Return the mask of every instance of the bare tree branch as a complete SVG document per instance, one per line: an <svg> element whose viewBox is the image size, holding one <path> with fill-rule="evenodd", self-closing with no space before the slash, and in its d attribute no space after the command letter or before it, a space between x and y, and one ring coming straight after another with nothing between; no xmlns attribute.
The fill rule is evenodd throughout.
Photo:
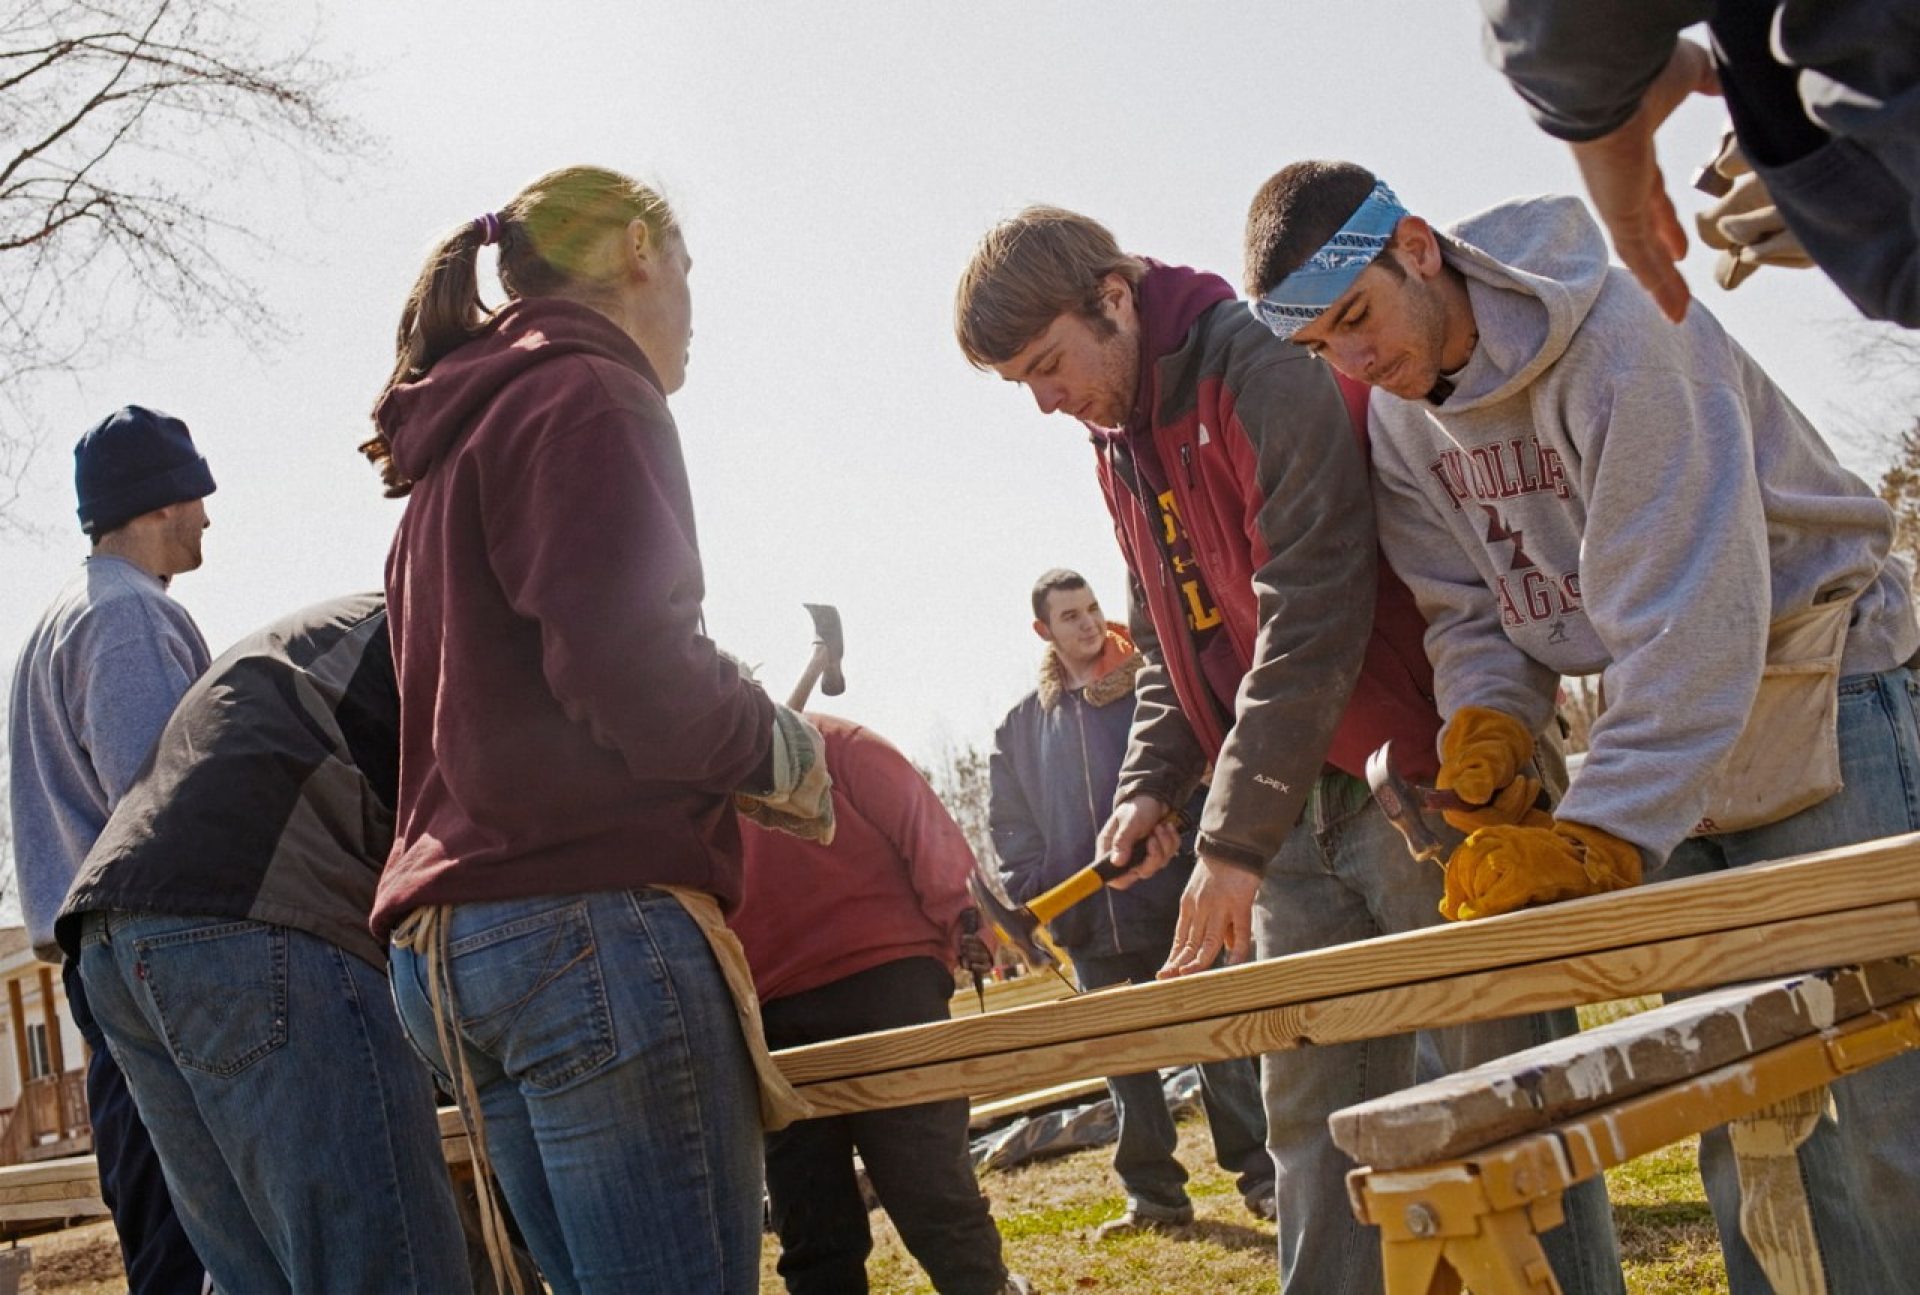
<svg viewBox="0 0 1920 1295"><path fill-rule="evenodd" d="M990 874L998 859L992 843L990 824L990 761L988 753L971 744L956 746L945 742L934 767L919 769L966 838L975 855Z"/></svg>
<svg viewBox="0 0 1920 1295"><path fill-rule="evenodd" d="M23 466L35 434L30 388L51 374L74 371L130 341L150 317L193 328L216 318L250 343L275 337L278 325L247 271L271 244L242 217L234 198L248 172L319 171L364 152L366 134L333 105L343 70L319 57L310 39L288 41L267 30L285 17L279 6L244 8L227 0L0 0L0 397L24 416L0 421L0 524L7 523L6 485Z"/></svg>

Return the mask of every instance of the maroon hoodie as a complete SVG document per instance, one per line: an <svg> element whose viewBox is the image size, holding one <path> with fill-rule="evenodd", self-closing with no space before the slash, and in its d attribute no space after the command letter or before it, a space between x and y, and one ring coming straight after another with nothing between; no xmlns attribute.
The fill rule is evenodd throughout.
<svg viewBox="0 0 1920 1295"><path fill-rule="evenodd" d="M1216 275L1151 262L1134 298L1141 322L1140 389L1126 430L1092 429L1102 487L1147 616L1132 627L1147 662L1137 681L1134 728L1116 799L1147 792L1170 804L1183 804L1205 762L1215 767L1200 825L1200 853L1260 871L1285 841L1324 762L1361 778L1367 755L1390 737L1407 773L1431 777L1439 723L1423 641L1425 624L1405 587L1379 559L1368 469L1363 390L1347 387L1302 348L1274 339Z"/></svg>
<svg viewBox="0 0 1920 1295"><path fill-rule="evenodd" d="M380 937L416 906L672 884L709 892L731 907L740 895L739 836L729 792L766 774L772 705L701 633L702 572L679 437L652 367L634 342L595 310L543 297L508 305L479 337L442 359L424 379L392 390L375 413L398 467L415 482L387 563L389 616L401 701L401 746L396 839L371 918Z"/></svg>

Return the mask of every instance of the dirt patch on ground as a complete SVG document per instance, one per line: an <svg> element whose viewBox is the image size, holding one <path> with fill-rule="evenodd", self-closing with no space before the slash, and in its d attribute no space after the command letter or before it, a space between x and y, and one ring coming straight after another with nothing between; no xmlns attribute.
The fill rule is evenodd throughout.
<svg viewBox="0 0 1920 1295"><path fill-rule="evenodd" d="M127 1288L118 1245L110 1223L102 1221L62 1231L31 1237L20 1243L31 1251L33 1289L41 1295L125 1295Z"/></svg>

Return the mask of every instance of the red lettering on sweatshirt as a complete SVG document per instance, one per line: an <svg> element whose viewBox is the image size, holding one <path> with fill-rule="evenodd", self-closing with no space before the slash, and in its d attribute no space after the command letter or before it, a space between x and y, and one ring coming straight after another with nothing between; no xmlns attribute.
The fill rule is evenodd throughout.
<svg viewBox="0 0 1920 1295"><path fill-rule="evenodd" d="M1563 500L1571 497L1563 460L1557 451L1528 436L1467 450L1447 449L1428 465L1428 471L1446 494L1453 509L1457 512L1467 500L1500 501L1534 493L1548 492Z"/></svg>
<svg viewBox="0 0 1920 1295"><path fill-rule="evenodd" d="M1581 612L1583 608L1577 572L1557 577L1530 567L1517 575L1502 575L1496 578L1494 590L1501 611L1503 626L1515 628L1537 621L1550 620Z"/></svg>

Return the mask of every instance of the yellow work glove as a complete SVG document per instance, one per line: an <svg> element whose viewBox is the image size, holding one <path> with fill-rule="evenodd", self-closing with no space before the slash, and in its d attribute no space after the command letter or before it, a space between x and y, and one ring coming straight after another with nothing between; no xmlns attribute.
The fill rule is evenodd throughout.
<svg viewBox="0 0 1920 1295"><path fill-rule="evenodd" d="M1439 911L1450 920L1467 920L1636 885L1641 881L1642 859L1639 848L1600 829L1574 822L1548 820L1543 825L1501 825L1475 831L1454 851L1446 866L1445 888Z"/></svg>
<svg viewBox="0 0 1920 1295"><path fill-rule="evenodd" d="M1540 792L1539 780L1520 774L1534 754L1534 738L1518 720L1497 710L1469 705L1455 711L1441 739L1442 763L1435 783L1438 790L1451 790L1472 805L1482 807L1472 810L1443 810L1443 818L1457 830L1468 833L1486 827L1525 822Z"/></svg>

